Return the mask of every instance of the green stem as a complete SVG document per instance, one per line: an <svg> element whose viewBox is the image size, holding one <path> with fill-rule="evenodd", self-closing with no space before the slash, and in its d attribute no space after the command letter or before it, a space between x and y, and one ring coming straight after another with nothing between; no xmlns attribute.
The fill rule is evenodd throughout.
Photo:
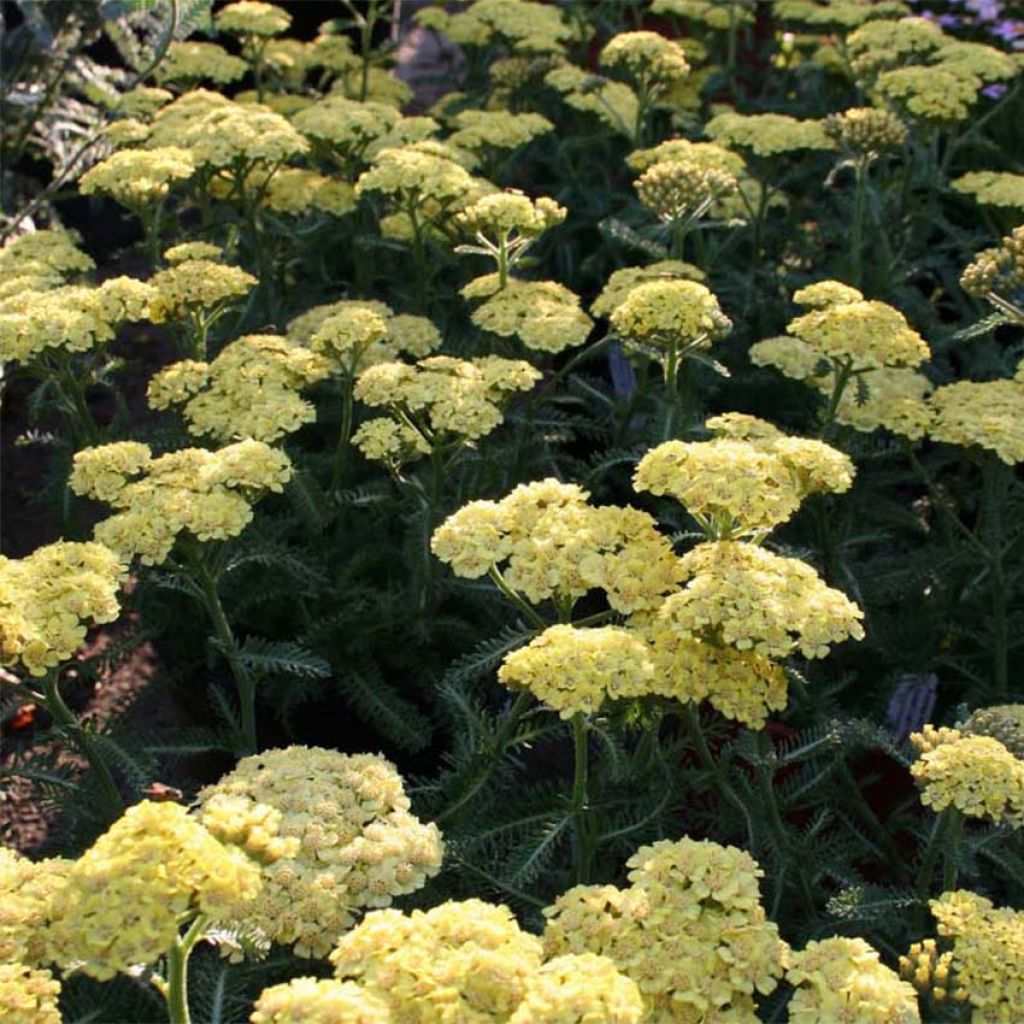
<svg viewBox="0 0 1024 1024"><path fill-rule="evenodd" d="M45 676L43 682L43 702L55 722L71 737L72 741L86 760L96 777L105 797L111 817L118 817L124 810L124 801L110 770L86 731L64 701L59 691L58 670L51 670Z"/></svg>
<svg viewBox="0 0 1024 1024"><path fill-rule="evenodd" d="M503 232L500 238L497 253L497 263L499 282L499 290L503 290L507 284L509 267L508 248L508 234Z"/></svg>
<svg viewBox="0 0 1024 1024"><path fill-rule="evenodd" d="M533 625L542 630L547 628L547 622L524 600L522 596L509 585L500 571L496 566L492 565L488 571L488 576L505 596L516 605Z"/></svg>
<svg viewBox="0 0 1024 1024"><path fill-rule="evenodd" d="M203 915L198 915L190 925L184 936L178 938L167 954L167 1001L170 1024L191 1024L191 1019L188 1001L188 961L194 947L201 938L208 919Z"/></svg>
<svg viewBox="0 0 1024 1024"><path fill-rule="evenodd" d="M678 410L678 378L680 361L677 340L673 339L669 347L668 356L664 368L666 410L661 439L665 441L674 437Z"/></svg>
<svg viewBox="0 0 1024 1024"><path fill-rule="evenodd" d="M819 435L822 440L828 440L834 430L836 417L840 403L846 388L852 376L852 362L848 359L841 363L833 362L833 375L834 379L832 391L823 418L823 425Z"/></svg>
<svg viewBox="0 0 1024 1024"><path fill-rule="evenodd" d="M77 445L81 447L97 445L101 440L101 432L93 417L88 405L84 375L73 368L67 353L56 349L58 362L56 371L59 387L70 403L69 412L74 412L71 421L71 430Z"/></svg>
<svg viewBox="0 0 1024 1024"><path fill-rule="evenodd" d="M417 308L422 312L426 307L426 300L427 268L423 229L416 212L415 204L411 204L408 209L412 230L412 249L416 276L415 287L415 295Z"/></svg>
<svg viewBox="0 0 1024 1024"><path fill-rule="evenodd" d="M860 286L862 278L863 234L866 194L867 190L867 173L865 164L862 160L858 160L855 165L855 177L853 215L850 242L851 283L856 287Z"/></svg>
<svg viewBox="0 0 1024 1024"><path fill-rule="evenodd" d="M923 856L915 887L922 903L926 903L930 893L932 880L939 858L942 854L947 835L951 825L952 815L959 813L950 805L936 816Z"/></svg>
<svg viewBox="0 0 1024 1024"><path fill-rule="evenodd" d="M950 817L946 839L942 849L943 865L943 892L953 891L956 887L958 872L958 856L960 843L963 832L963 815L951 804L948 809Z"/></svg>
<svg viewBox="0 0 1024 1024"><path fill-rule="evenodd" d="M592 836L590 834L588 791L588 728L586 716L578 712L572 719L572 726L574 746L574 772L571 808L576 835L576 883L585 885L590 879L593 854Z"/></svg>
<svg viewBox="0 0 1024 1024"><path fill-rule="evenodd" d="M350 443L352 430L354 398L354 378L350 375L345 375L342 380L342 423L338 442L335 452L332 477L332 490L337 491L343 482Z"/></svg>
<svg viewBox="0 0 1024 1024"><path fill-rule="evenodd" d="M1002 462L993 455L987 454L983 464L983 484L987 517L986 522L986 546L989 553L991 588L993 676L996 696L1003 696L1007 693L1009 668L1008 659L1009 644L1008 627L1008 595L1003 560L1004 534L1002 513L1006 500L1006 487L1008 472Z"/></svg>
<svg viewBox="0 0 1024 1024"><path fill-rule="evenodd" d="M683 716L700 762L708 773L720 797L735 808L744 820L747 832L747 846L753 848L755 841L753 823L749 813L742 800L725 778L720 766L712 754L703 731L698 710L695 704L689 702L684 705Z"/></svg>
<svg viewBox="0 0 1024 1024"><path fill-rule="evenodd" d="M196 572L203 596L205 608L212 622L216 635L235 681L241 716L241 727L244 752L250 754L258 752L255 710L255 683L238 656L238 647L220 598L216 579L199 554L195 560Z"/></svg>

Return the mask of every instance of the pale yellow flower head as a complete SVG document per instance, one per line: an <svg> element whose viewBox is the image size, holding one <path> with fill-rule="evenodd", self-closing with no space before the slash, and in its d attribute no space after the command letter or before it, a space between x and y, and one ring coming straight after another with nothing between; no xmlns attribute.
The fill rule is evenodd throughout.
<svg viewBox="0 0 1024 1024"><path fill-rule="evenodd" d="M659 350L674 344L681 348L707 348L730 332L733 324L722 311L714 294L705 286L695 281L682 279L648 281L635 286L611 313L610 320L615 332L629 344Z"/></svg>
<svg viewBox="0 0 1024 1024"><path fill-rule="evenodd" d="M293 945L297 956L322 957L362 910L390 905L393 897L415 891L440 868L443 847L438 829L412 816L401 778L390 761L371 754L347 755L325 749L294 746L243 758L232 772L199 793L202 820L226 798L267 806L280 814L279 836L297 842L297 850L262 868L263 887L255 902L246 908L245 922L258 927L274 942Z"/></svg>
<svg viewBox="0 0 1024 1024"><path fill-rule="evenodd" d="M617 34L605 45L600 55L600 62L605 67L620 72L642 88L646 89L670 87L685 78L691 70L683 49L679 44L655 32L647 31L632 31Z"/></svg>
<svg viewBox="0 0 1024 1024"><path fill-rule="evenodd" d="M523 237L536 237L548 229L564 221L567 211L553 200L543 196L534 201L514 189L485 195L469 206L459 215L458 222L470 232L478 232L488 237L496 237L514 232Z"/></svg>
<svg viewBox="0 0 1024 1024"><path fill-rule="evenodd" d="M549 134L554 130L554 125L544 116L530 112L514 113L503 110L484 110L469 109L458 112L453 119L454 130L446 141L451 145L479 154L516 150L534 139Z"/></svg>
<svg viewBox="0 0 1024 1024"><path fill-rule="evenodd" d="M960 381L940 387L931 394L928 403L932 418L929 434L935 440L966 447L979 447L993 452L1008 466L1024 461L1024 384L1014 379L1000 379L986 382Z"/></svg>
<svg viewBox="0 0 1024 1024"><path fill-rule="evenodd" d="M902 147L907 137L907 128L898 117L889 111L873 107L858 107L827 116L823 122L825 134L845 150L859 157L871 159Z"/></svg>
<svg viewBox="0 0 1024 1024"><path fill-rule="evenodd" d="M672 260L663 260L641 267L627 267L614 271L609 277L604 287L590 307L591 312L596 316L606 317L625 300L630 291L639 284L654 280L685 279L699 281L704 279L704 272L697 267L684 261Z"/></svg>
<svg viewBox="0 0 1024 1024"><path fill-rule="evenodd" d="M807 150L828 150L833 148L833 143L825 132L820 121L812 120L800 120L788 115L771 113L746 115L728 111L715 115L705 126L705 132L713 140L721 144L749 150L754 156L767 157Z"/></svg>
<svg viewBox="0 0 1024 1024"><path fill-rule="evenodd" d="M238 848L220 842L178 803L144 801L129 808L69 869L67 883L56 895L53 902L54 920L49 929L50 956L61 966L77 966L84 973L105 981L138 965L153 965L176 941L181 917L199 912L223 918L249 903L260 889L259 867Z"/></svg>
<svg viewBox="0 0 1024 1024"><path fill-rule="evenodd" d="M188 180L195 172L195 165L189 151L178 147L163 147L149 150L121 150L91 168L79 179L79 190L84 194L103 193L109 195L122 205L134 210L139 210L165 199L174 184Z"/></svg>
<svg viewBox="0 0 1024 1024"><path fill-rule="evenodd" d="M986 298L992 293L1011 299L1024 289L1024 223L1002 239L998 247L985 250L977 255L975 259L964 271L961 277L961 285L968 294Z"/></svg>
<svg viewBox="0 0 1024 1024"><path fill-rule="evenodd" d="M999 741L1017 758L1024 759L1024 704L1003 704L975 710L958 727L961 732L970 735L982 735L989 736Z"/></svg>
<svg viewBox="0 0 1024 1024"><path fill-rule="evenodd" d="M68 660L84 641L89 625L112 622L119 616L120 608L117 595L125 573L124 559L100 543L59 541L38 548L22 559L13 559L0 555L0 664L22 669L30 675L39 677Z"/></svg>
<svg viewBox="0 0 1024 1024"><path fill-rule="evenodd" d="M635 140L639 107L639 101L633 89L624 83L602 78L570 64L559 64L545 75L544 83L562 94L565 102L572 108L594 115L613 131Z"/></svg>
<svg viewBox="0 0 1024 1024"><path fill-rule="evenodd" d="M392 1024L392 1017L386 1003L367 992L355 982L340 982L334 979L322 979L302 977L264 989L257 1000L250 1018L250 1024Z"/></svg>
<svg viewBox="0 0 1024 1024"><path fill-rule="evenodd" d="M970 117L971 109L984 82L963 65L952 64L947 66L927 66L919 65L895 68L885 71L878 77L875 87L879 97L893 105L909 118L930 125L943 127L962 122Z"/></svg>
<svg viewBox="0 0 1024 1024"><path fill-rule="evenodd" d="M0 1015L6 1024L61 1024L62 1018L58 1004L60 985L49 970L33 968L15 961L0 964Z"/></svg>
<svg viewBox="0 0 1024 1024"><path fill-rule="evenodd" d="M215 17L216 26L219 31L234 35L267 37L279 35L287 30L291 24L292 18L288 11L273 4L254 0L237 0L219 9Z"/></svg>
<svg viewBox="0 0 1024 1024"><path fill-rule="evenodd" d="M1024 209L1024 175L1007 172L987 171L977 171L968 173L953 181L952 186L957 192L970 196L983 205L1008 208L1020 211Z"/></svg>
<svg viewBox="0 0 1024 1024"><path fill-rule="evenodd" d="M245 61L231 54L215 43L190 40L171 42L164 59L158 64L154 72L157 81L163 83L169 82L187 84L207 80L220 84L226 84L240 79L247 72L247 65Z"/></svg>
<svg viewBox="0 0 1024 1024"><path fill-rule="evenodd" d="M58 858L33 861L6 847L0 847L0 964L17 962L34 967L45 963L45 926L50 917L54 895L64 886L71 861Z"/></svg>
<svg viewBox="0 0 1024 1024"><path fill-rule="evenodd" d="M156 292L150 306L150 319L157 323L186 318L194 312L216 310L247 294L257 283L256 278L240 268L223 264L208 258L186 258L155 274L148 283Z"/></svg>
<svg viewBox="0 0 1024 1024"><path fill-rule="evenodd" d="M509 1024L640 1024L644 1012L642 996L636 983L624 973L620 973L610 959L590 952L556 957L543 964L528 984L523 1001L509 1019Z"/></svg>

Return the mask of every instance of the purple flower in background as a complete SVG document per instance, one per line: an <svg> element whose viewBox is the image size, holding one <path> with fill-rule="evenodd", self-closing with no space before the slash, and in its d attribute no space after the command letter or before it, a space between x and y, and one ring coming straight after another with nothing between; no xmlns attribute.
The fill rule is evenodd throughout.
<svg viewBox="0 0 1024 1024"><path fill-rule="evenodd" d="M967 9L975 13L980 20L985 21L992 21L997 19L1002 12L1002 3L998 0L966 0L966 5Z"/></svg>
<svg viewBox="0 0 1024 1024"><path fill-rule="evenodd" d="M954 28L959 26L962 22L962 20L959 16L951 14L943 14L936 19L939 25L944 28Z"/></svg>
<svg viewBox="0 0 1024 1024"><path fill-rule="evenodd" d="M1008 89L1007 85L1000 83L995 83L987 86L981 90L982 95L992 99L998 99L1007 93Z"/></svg>
<svg viewBox="0 0 1024 1024"><path fill-rule="evenodd" d="M995 36L1009 42L1014 42L1024 37L1024 22L1013 20L1004 20L991 27L990 31Z"/></svg>

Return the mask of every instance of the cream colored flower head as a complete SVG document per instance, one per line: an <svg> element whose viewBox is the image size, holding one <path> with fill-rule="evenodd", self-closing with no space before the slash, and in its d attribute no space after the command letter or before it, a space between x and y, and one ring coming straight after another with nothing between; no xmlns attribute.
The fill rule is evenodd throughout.
<svg viewBox="0 0 1024 1024"><path fill-rule="evenodd" d="M699 282L683 279L649 281L635 286L611 313L610 322L616 333L627 342L661 349L673 343L682 348L706 348L730 332L733 324L722 311L714 294Z"/></svg>
<svg viewBox="0 0 1024 1024"><path fill-rule="evenodd" d="M292 18L288 11L273 4L254 0L237 0L219 9L214 18L218 30L232 35L269 37L279 35L287 30L291 24Z"/></svg>
<svg viewBox="0 0 1024 1024"><path fill-rule="evenodd" d="M177 147L163 147L149 150L125 150L115 153L86 172L79 181L79 189L83 194L106 193L122 205L134 210L141 210L164 199L173 185L191 178L195 171L195 164L188 150Z"/></svg>

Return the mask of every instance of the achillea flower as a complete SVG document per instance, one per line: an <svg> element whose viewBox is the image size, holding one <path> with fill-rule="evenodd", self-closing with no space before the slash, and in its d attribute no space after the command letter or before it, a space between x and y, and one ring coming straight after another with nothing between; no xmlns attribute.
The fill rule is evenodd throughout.
<svg viewBox="0 0 1024 1024"><path fill-rule="evenodd" d="M863 372L844 390L836 410L836 421L867 434L881 427L899 436L918 441L930 431L933 415L927 400L934 390L934 386L929 379L917 371L905 368L882 368ZM832 393L834 377L831 373L814 381L815 386L827 396Z"/></svg>
<svg viewBox="0 0 1024 1024"><path fill-rule="evenodd" d="M446 141L451 145L479 154L491 152L505 152L517 149L535 139L551 133L555 126L544 116L530 112L514 113L503 110L483 110L469 109L458 112L453 119L455 129Z"/></svg>
<svg viewBox="0 0 1024 1024"><path fill-rule="evenodd" d="M166 198L175 183L187 180L195 173L195 165L189 151L178 147L163 147L147 150L122 150L93 166L79 179L79 189L83 194L106 193L122 205L137 212Z"/></svg>
<svg viewBox="0 0 1024 1024"><path fill-rule="evenodd" d="M212 312L247 294L257 283L256 278L241 269L205 258L180 260L172 266L155 274L147 283L156 291L150 306L150 319L155 323L185 319L197 312Z"/></svg>
<svg viewBox="0 0 1024 1024"><path fill-rule="evenodd" d="M272 941L293 945L297 956L322 957L362 909L388 906L394 896L413 892L439 870L443 849L437 826L424 824L411 814L401 778L391 763L376 755L347 755L323 749L294 746L243 758L231 773L199 793L201 819L215 812L224 798L269 806L282 815L278 835L298 841L298 850L262 868L263 886L256 900L245 908L245 922L259 927Z"/></svg>
<svg viewBox="0 0 1024 1024"><path fill-rule="evenodd" d="M882 963L877 951L861 938L834 937L809 943L802 951L792 953L786 979L798 988L789 1005L789 1019L792 1024L816 1024L823 1021L856 1021L865 1024L918 1024L920 1018L915 989Z"/></svg>
<svg viewBox="0 0 1024 1024"><path fill-rule="evenodd" d="M527 0L476 0L469 12L473 19L485 26L516 53L525 54L537 54L560 53L566 40L571 37L572 31L563 18L561 11L548 5Z"/></svg>
<svg viewBox="0 0 1024 1024"><path fill-rule="evenodd" d="M195 241L181 243L171 247L164 252L164 258L168 264L175 265L188 261L201 260L216 262L222 261L224 252L221 247L207 242Z"/></svg>
<svg viewBox="0 0 1024 1024"><path fill-rule="evenodd" d="M498 672L498 681L512 689L529 689L537 699L566 719L597 712L607 699L638 697L650 692L654 671L643 643L627 630L612 626L581 629L568 625L553 625L536 637L527 646L507 654Z"/></svg>
<svg viewBox="0 0 1024 1024"><path fill-rule="evenodd" d="M738 26L753 23L753 14L749 0L670 0L654 0L651 6L651 13L674 15L703 25L713 30L727 30L731 25Z"/></svg>
<svg viewBox="0 0 1024 1024"><path fill-rule="evenodd" d="M387 1003L366 991L355 982L340 982L334 979L322 979L302 977L264 989L256 1001L249 1024L392 1024L392 1017Z"/></svg>
<svg viewBox="0 0 1024 1024"><path fill-rule="evenodd" d="M102 544L58 541L38 548L25 558L13 559L0 555L0 664L20 668L38 678L68 659L83 642L89 625L115 621L120 612L117 594L126 571L120 556Z"/></svg>
<svg viewBox="0 0 1024 1024"><path fill-rule="evenodd" d="M609 277L604 287L590 307L592 315L607 317L624 301L627 296L637 285L651 281L678 279L700 281L704 279L704 272L697 267L684 261L672 260L663 260L641 267L627 267L614 271Z"/></svg>
<svg viewBox="0 0 1024 1024"><path fill-rule="evenodd" d="M377 193L390 198L403 207L418 207L427 201L445 206L462 199L468 204L479 192L479 188L467 170L454 160L423 149L420 143L383 150L377 154L371 167L360 176L356 183L356 194Z"/></svg>
<svg viewBox="0 0 1024 1024"><path fill-rule="evenodd" d="M594 323L581 309L578 296L566 287L553 281L534 282L511 279L499 291L497 275L488 275L470 282L461 293L467 297L490 296L471 313L472 320L478 327L503 337L516 337L528 349L553 353L583 344L589 335Z"/></svg>
<svg viewBox="0 0 1024 1024"><path fill-rule="evenodd" d="M919 988L941 1000L947 997L971 1005L971 1020L988 1024L1013 1019L1024 997L1024 913L1008 908L996 908L990 900L972 892L960 890L945 893L930 903L944 951L940 954L935 940L927 940L912 947L909 956L901 959L902 972Z"/></svg>
<svg viewBox="0 0 1024 1024"><path fill-rule="evenodd" d="M454 438L465 442L479 439L494 430L503 420L501 405L514 391L528 391L540 377L540 373L524 361L485 357L469 361L446 356L432 356L413 364L390 362L376 364L361 373L356 382L355 397L373 407L395 408L409 415L425 438Z"/></svg>
<svg viewBox="0 0 1024 1024"><path fill-rule="evenodd" d="M1000 741L1017 759L1024 759L1024 704L1003 704L975 710L958 728L963 734L988 736Z"/></svg>
<svg viewBox="0 0 1024 1024"><path fill-rule="evenodd" d="M738 181L726 172L702 168L699 164L674 159L656 163L643 172L636 182L636 189L640 202L664 222L672 222L688 217L697 217L709 211L717 200L735 193L738 188Z"/></svg>
<svg viewBox="0 0 1024 1024"><path fill-rule="evenodd" d="M164 58L157 66L154 73L159 83L179 83L183 85L193 84L206 79L219 84L226 84L240 79L247 71L246 61L230 54L216 43L191 41L174 41L170 45Z"/></svg>
<svg viewBox="0 0 1024 1024"><path fill-rule="evenodd" d="M1003 744L990 736L964 733L954 730L946 730L938 737L926 727L925 734L912 734L911 739L923 752L911 766L911 772L921 789L921 802L938 812L951 805L965 815L1006 823L1018 828L1024 826L1024 762L1015 757Z"/></svg>
<svg viewBox="0 0 1024 1024"><path fill-rule="evenodd" d="M65 883L68 870L72 862L61 858L33 861L6 847L0 847L0 963L18 962L30 966L38 966L45 962L45 926L51 915L51 907L54 896Z"/></svg>
<svg viewBox="0 0 1024 1024"><path fill-rule="evenodd" d="M384 465L393 473L409 463L431 453L431 445L416 428L388 417L376 417L362 423L352 436L352 442L369 461L378 462Z"/></svg>
<svg viewBox="0 0 1024 1024"><path fill-rule="evenodd" d="M639 462L634 478L634 489L660 495L670 495L683 504L711 538L734 539L749 535L758 535L791 518L808 492L844 492L851 486L854 469L849 457L818 440L776 437L719 437L703 442L668 441L647 452Z"/></svg>
<svg viewBox="0 0 1024 1024"><path fill-rule="evenodd" d="M896 19L881 18L870 21L848 35L845 42L856 74L862 78L869 78L888 68L894 68L928 56L948 41L941 28L923 17L907 17Z"/></svg>
<svg viewBox="0 0 1024 1024"><path fill-rule="evenodd" d="M6 1024L61 1024L62 1018L58 1004L60 985L48 970L35 969L18 962L0 963L0 1015Z"/></svg>
<svg viewBox="0 0 1024 1024"><path fill-rule="evenodd" d="M634 150L626 159L627 164L634 170L641 173L660 163L675 161L694 164L707 171L714 171L737 178L744 174L746 166L742 156L714 142L697 142L675 137L650 148Z"/></svg>
<svg viewBox="0 0 1024 1024"><path fill-rule="evenodd" d="M259 868L240 849L220 842L178 803L145 801L131 807L69 868L66 885L55 895L47 938L51 958L63 967L74 967L99 980L107 980L140 965L153 965L175 942L183 915L201 913L224 919L249 903L260 889Z"/></svg>
<svg viewBox="0 0 1024 1024"><path fill-rule="evenodd" d="M307 137L330 147L347 159L358 159L372 144L386 137L403 119L397 107L375 102L360 102L335 94L331 94L295 115L292 119L294 126Z"/></svg>
<svg viewBox="0 0 1024 1024"><path fill-rule="evenodd" d="M681 579L671 545L648 514L628 507L588 505L586 491L551 479L519 486L500 501L475 501L465 505L437 528L431 542L432 551L460 577L477 578L496 568L503 572L507 583L535 604L552 598L559 602L572 602L594 589L603 589L611 606L624 614L656 607Z"/></svg>
<svg viewBox="0 0 1024 1024"><path fill-rule="evenodd" d="M971 196L984 205L1024 210L1024 175L1007 172L987 171L977 171L968 173L953 181L952 187L962 194Z"/></svg>
<svg viewBox="0 0 1024 1024"><path fill-rule="evenodd" d="M878 77L875 88L879 96L897 106L910 118L929 124L943 126L962 122L969 118L971 109L978 97L983 81L962 66L956 64L948 66L928 66L918 65L894 68L884 72Z"/></svg>
<svg viewBox="0 0 1024 1024"><path fill-rule="evenodd" d="M600 55L600 62L606 68L619 71L647 92L668 88L687 77L690 67L682 47L677 43L655 32L647 31L633 31L616 34L605 46Z"/></svg>
<svg viewBox="0 0 1024 1024"><path fill-rule="evenodd" d="M150 119L156 111L174 98L172 93L165 89L149 86L140 85L123 94L116 113L122 117L131 118Z"/></svg>
<svg viewBox="0 0 1024 1024"><path fill-rule="evenodd" d="M643 1000L637 984L618 970L610 959L590 953L557 956L542 965L528 984L523 1001L509 1019L509 1024L639 1024L643 1017Z"/></svg>
<svg viewBox="0 0 1024 1024"><path fill-rule="evenodd" d="M314 209L340 217L356 208L356 201L353 187L345 181L323 176L313 171L297 168L285 168L275 172L260 197L261 206L279 213L295 216L302 215Z"/></svg>
<svg viewBox="0 0 1024 1024"><path fill-rule="evenodd" d="M258 440L246 439L212 452L204 449L184 449L144 461L143 445L126 452L123 442L87 449L76 454L70 484L74 492L100 499L120 511L98 524L93 535L127 561L137 556L146 565L160 564L167 558L179 534L185 531L201 541L226 539L240 534L253 517L251 505L266 491L280 492L293 471L287 455Z"/></svg>
<svg viewBox="0 0 1024 1024"><path fill-rule="evenodd" d="M301 390L329 375L331 364L324 358L277 335L248 335L228 344L210 364L189 360L165 368L152 377L147 392L150 407L161 410L179 404L191 434L226 441L247 437L270 443L316 419L316 408L300 395Z"/></svg>
<svg viewBox="0 0 1024 1024"><path fill-rule="evenodd" d="M533 200L514 189L485 195L466 208L458 217L459 224L469 231L481 234L489 238L515 233L526 238L533 238L565 220L566 210L547 196Z"/></svg>
<svg viewBox="0 0 1024 1024"><path fill-rule="evenodd" d="M935 440L966 447L975 446L992 451L1008 466L1024 461L1024 384L1012 379L1000 379L986 382L960 381L940 387L931 394L928 404L933 419L928 434Z"/></svg>
<svg viewBox="0 0 1024 1024"><path fill-rule="evenodd" d="M668 597L659 608L655 628L676 639L695 639L756 653L771 659L781 659L798 652L808 659L826 657L832 644L864 637L861 610L842 593L827 586L810 566L800 560L778 556L758 546L734 541L700 544L680 559L680 569L687 581L682 590Z"/></svg>
<svg viewBox="0 0 1024 1024"><path fill-rule="evenodd" d="M0 273L5 277L44 273L52 275L62 279L91 270L95 265L92 259L77 247L71 235L61 230L42 230L18 236L5 243L0 250Z"/></svg>
<svg viewBox="0 0 1024 1024"><path fill-rule="evenodd" d="M985 250L977 255L975 259L964 271L961 277L961 285L968 294L986 298L992 293L1012 301L1024 288L1024 225L1020 225L1002 239L998 247Z"/></svg>
<svg viewBox="0 0 1024 1024"><path fill-rule="evenodd" d="M813 120L799 120L788 115L770 113L746 115L728 111L714 116L705 126L705 132L713 140L722 144L748 150L756 156L768 157L805 150L828 150L834 148L834 144L824 131L821 122Z"/></svg>
<svg viewBox="0 0 1024 1024"><path fill-rule="evenodd" d="M638 850L628 862L630 888L578 886L561 895L545 912L544 950L547 955L590 952L605 956L640 987L649 1020L727 1020L753 1024L757 1019L754 993L770 994L784 971L788 949L760 904L758 881L764 873L747 853L734 848L684 838L674 842L664 840Z"/></svg>
<svg viewBox="0 0 1024 1024"><path fill-rule="evenodd" d="M448 901L425 912L417 910L406 916L394 909L369 913L361 924L339 938L330 959L339 980L356 980L365 990L390 1005L394 1019L405 1024L441 1024L445 1021L502 1024L521 1004L541 965L541 941L521 930L508 908L473 899L460 902Z"/></svg>
<svg viewBox="0 0 1024 1024"><path fill-rule="evenodd" d="M907 137L907 128L898 117L889 111L873 107L858 107L827 116L822 123L825 133L845 150L862 159L872 160L888 152L900 149Z"/></svg>
<svg viewBox="0 0 1024 1024"><path fill-rule="evenodd" d="M632 140L635 136L638 116L640 111L638 97L628 85L593 75L582 69L570 64L560 64L545 75L543 82L563 95L564 101L572 108L595 115L612 130Z"/></svg>
<svg viewBox="0 0 1024 1024"><path fill-rule="evenodd" d="M218 10L215 19L216 26L219 31L234 35L269 37L279 35L287 30L291 24L292 18L288 11L273 4L254 0L236 0Z"/></svg>

